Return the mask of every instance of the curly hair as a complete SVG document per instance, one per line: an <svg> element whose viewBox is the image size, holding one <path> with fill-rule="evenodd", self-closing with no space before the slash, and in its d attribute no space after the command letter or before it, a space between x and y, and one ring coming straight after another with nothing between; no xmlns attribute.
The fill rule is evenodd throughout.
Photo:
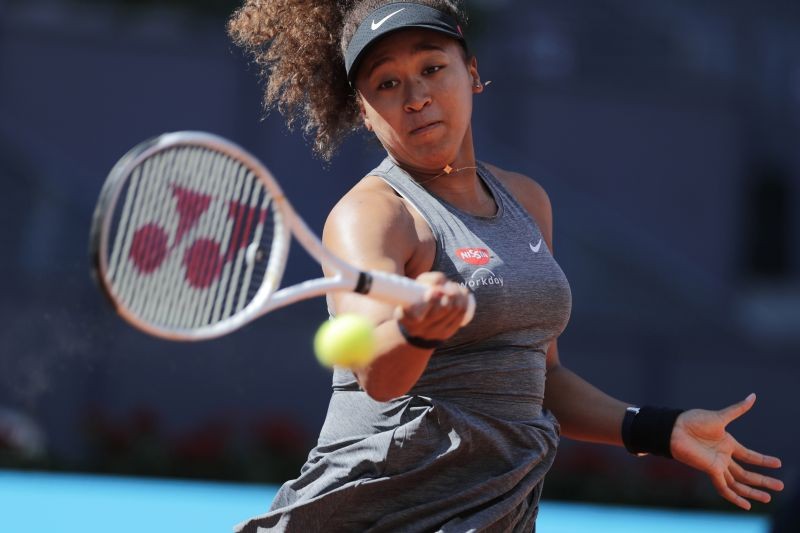
<svg viewBox="0 0 800 533"><path fill-rule="evenodd" d="M233 42L249 53L260 69L260 74L265 81L264 110L276 108L285 117L287 125L291 129L300 122L304 133L314 139L314 152L325 160L329 160L346 136L359 128L361 124L356 96L348 82L344 64L344 53L350 40L363 19L379 6L395 2L389 0L245 0L244 5L234 12L229 21L227 28ZM465 27L466 16L458 0L413 0L417 3L430 6L451 14Z"/></svg>

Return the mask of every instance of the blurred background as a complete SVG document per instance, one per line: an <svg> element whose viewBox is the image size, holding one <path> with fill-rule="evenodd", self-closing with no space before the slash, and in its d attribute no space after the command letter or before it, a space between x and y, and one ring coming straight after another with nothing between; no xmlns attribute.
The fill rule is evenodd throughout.
<svg viewBox="0 0 800 533"><path fill-rule="evenodd" d="M478 56L482 79L493 82L477 99L474 117L478 157L538 179L553 203L555 254L572 284L573 318L559 343L563 363L608 392L633 403L719 408L757 392L756 408L731 428L747 447L782 457L786 491L755 511L788 525L800 477L800 402L796 401L800 370L800 5L796 0L570 0L472 0L468 38ZM319 233L332 204L382 157L375 143L355 136L328 165L311 156L308 140L285 129L280 115L263 113L257 70L225 36L225 20L239 3L226 0L0 0L0 241L0 469L94 473L276 484L295 476L320 429L330 392L331 374L317 365L310 346L313 333L326 316L324 301L318 299L281 310L224 339L196 344L175 344L145 336L123 323L104 301L89 275L88 232L94 203L106 175L118 158L139 141L169 130L204 129L236 140L267 163L309 225ZM636 459L621 450L564 441L544 491L544 499L734 511L703 477L666 459ZM319 267L300 251L292 252L287 284L319 275Z"/></svg>

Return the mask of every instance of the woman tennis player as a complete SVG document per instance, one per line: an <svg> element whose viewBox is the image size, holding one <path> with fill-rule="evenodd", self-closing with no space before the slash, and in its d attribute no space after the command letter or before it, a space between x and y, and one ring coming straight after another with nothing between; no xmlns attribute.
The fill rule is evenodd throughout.
<svg viewBox="0 0 800 533"><path fill-rule="evenodd" d="M329 412L316 445L298 476L281 487L268 512L239 525L240 531L533 531L544 477L553 463L560 436L627 447L632 453L666 455L706 473L721 496L745 510L784 487L780 480L747 470L744 465L778 468L780 460L745 448L725 428L753 406L755 395L719 411L666 409L632 406L605 394L560 364L556 341L570 316L571 296L568 282L552 255L552 214L547 194L534 180L476 159L471 120L473 98L483 91L478 65L464 37L464 12L450 0L384 1L249 0L233 15L228 29L236 42L251 52L267 76L266 101L314 137L316 153L328 159L345 135L362 126L376 135L387 157L340 200L327 219L322 240L336 253L364 269L378 269L409 276L431 285L426 303L403 311L359 295L341 294L329 298L331 313L357 312L375 321L380 350L371 365L359 370L335 369ZM478 300L474 321L460 329L469 290Z"/></svg>

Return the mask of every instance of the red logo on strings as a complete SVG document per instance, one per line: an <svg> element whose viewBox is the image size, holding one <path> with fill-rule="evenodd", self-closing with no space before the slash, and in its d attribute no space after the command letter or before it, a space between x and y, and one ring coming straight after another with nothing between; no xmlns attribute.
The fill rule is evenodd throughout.
<svg viewBox="0 0 800 533"><path fill-rule="evenodd" d="M267 215L267 209L256 208L234 201L229 201L227 217L233 220L233 228L226 252L221 253L221 243L209 238L196 238L184 252L185 280L192 286L199 289L205 289L218 279L225 264L231 261L241 249L248 245L247 238L250 233L258 212L258 224L263 224ZM137 228L133 236L130 252L130 258L141 274L150 275L159 268L174 249L181 244L187 233L197 225L201 217L209 208L214 197L178 186L173 186L172 191L177 203L176 208L179 219L174 241L171 247L168 243L169 239L166 230L160 225L149 223Z"/></svg>

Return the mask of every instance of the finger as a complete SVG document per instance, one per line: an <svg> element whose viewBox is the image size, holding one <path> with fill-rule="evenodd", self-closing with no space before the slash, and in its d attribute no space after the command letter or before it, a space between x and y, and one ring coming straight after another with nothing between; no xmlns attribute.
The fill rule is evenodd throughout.
<svg viewBox="0 0 800 533"><path fill-rule="evenodd" d="M736 459L743 462L757 466L771 468L781 468L781 460L777 457L765 455L751 450L736 442L732 455Z"/></svg>
<svg viewBox="0 0 800 533"><path fill-rule="evenodd" d="M400 306L395 309L395 318L410 323L424 321L431 311L437 304L441 296L439 287L430 286L426 292L422 300L406 306Z"/></svg>
<svg viewBox="0 0 800 533"><path fill-rule="evenodd" d="M420 306L399 312L397 316L398 320L402 322L411 335L428 339L444 340L451 337L460 327L466 307L459 298L457 294L453 295L443 292L435 294L425 307Z"/></svg>
<svg viewBox="0 0 800 533"><path fill-rule="evenodd" d="M750 502L735 493L728 485L727 481L722 473L717 472L715 473L709 473L713 485L721 496L735 505L745 510L750 510L751 506Z"/></svg>
<svg viewBox="0 0 800 533"><path fill-rule="evenodd" d="M462 321L459 322L459 326L462 326L464 317L468 310L470 305L470 300L472 296L470 291L464 287L460 287L460 290L457 296L457 307L463 311L458 318Z"/></svg>
<svg viewBox="0 0 800 533"><path fill-rule="evenodd" d="M756 399L755 393L752 393L743 400L725 408L719 411L720 414L724 420L726 425L744 414L751 409Z"/></svg>
<svg viewBox="0 0 800 533"><path fill-rule="evenodd" d="M449 281L441 286L442 298L446 304L458 307L465 307L466 305L468 292L466 288L455 282Z"/></svg>
<svg viewBox="0 0 800 533"><path fill-rule="evenodd" d="M443 317L442 326L454 332L458 331L462 327L464 316L466 312L466 305L460 302L454 302Z"/></svg>
<svg viewBox="0 0 800 533"><path fill-rule="evenodd" d="M431 272L425 272L416 277L416 281L426 285L433 286L439 286L444 284L447 282L447 278L443 272L437 271Z"/></svg>
<svg viewBox="0 0 800 533"><path fill-rule="evenodd" d="M429 286L425 296L425 301L430 304L427 310L442 308L449 308L454 304L455 298L459 291L460 287L457 283L450 281L442 274L438 272L430 273L431 275L427 280L434 284Z"/></svg>
<svg viewBox="0 0 800 533"><path fill-rule="evenodd" d="M446 281L445 283L430 288L428 292L428 299L432 302L434 306L445 308L458 305L458 298L462 289L457 283L450 281Z"/></svg>
<svg viewBox="0 0 800 533"><path fill-rule="evenodd" d="M441 272L429 272L421 275L416 279L423 279L428 287L423 300L407 308L406 313L409 318L419 321L427 320L431 313L442 307L448 308L450 304L452 290L447 287L452 284L457 285L447 279Z"/></svg>
<svg viewBox="0 0 800 533"><path fill-rule="evenodd" d="M784 487L783 481L762 474L746 470L738 464L732 461L730 468L730 470L736 480L751 486L762 487L775 491L782 491Z"/></svg>
<svg viewBox="0 0 800 533"><path fill-rule="evenodd" d="M444 294L439 301L434 303L425 317L425 322L426 328L435 329L445 329L451 334L460 327L466 308L466 299L461 298L459 295Z"/></svg>
<svg viewBox="0 0 800 533"><path fill-rule="evenodd" d="M726 471L725 476L729 487L740 496L747 499L758 501L762 503L769 503L771 500L771 495L766 492L756 489L738 481L731 471Z"/></svg>

